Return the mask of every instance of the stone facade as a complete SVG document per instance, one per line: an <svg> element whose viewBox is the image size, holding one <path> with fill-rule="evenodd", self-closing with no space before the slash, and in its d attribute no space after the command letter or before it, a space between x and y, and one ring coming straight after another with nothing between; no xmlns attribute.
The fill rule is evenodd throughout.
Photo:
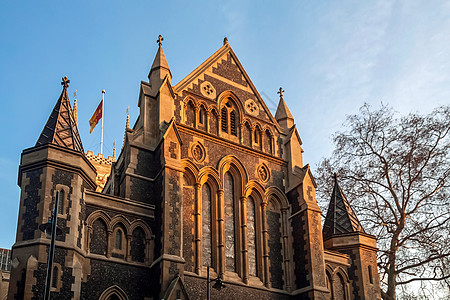
<svg viewBox="0 0 450 300"><path fill-rule="evenodd" d="M235 299L380 299L375 239L358 227L350 227L344 232L322 232L321 215L315 196L316 183L308 165L303 165L301 139L280 89L280 102L274 118L226 40L220 49L175 86L171 84L172 75L159 40L158 50L146 82L141 82L138 104L141 113L133 127L126 126L124 144L118 157L106 158L84 151L67 94L68 80L63 81L63 91L36 146L23 151L19 174L19 185L22 189L16 242L13 247L13 260L8 299L39 299L43 296L49 242L37 227L48 220L58 191L63 194L62 209L58 215L58 224L63 233L57 237L52 298L58 299L206 299L206 271L210 269L212 279L221 278L226 285L225 289L211 291L211 298ZM327 224L335 224L330 216Z"/></svg>

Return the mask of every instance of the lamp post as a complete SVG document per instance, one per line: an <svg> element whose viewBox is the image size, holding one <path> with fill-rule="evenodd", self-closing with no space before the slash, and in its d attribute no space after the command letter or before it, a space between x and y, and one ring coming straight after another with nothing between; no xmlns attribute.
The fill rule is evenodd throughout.
<svg viewBox="0 0 450 300"><path fill-rule="evenodd" d="M226 288L226 286L223 282L220 276L213 280L210 280L210 267L208 264L207 269L207 300L210 300L210 283L213 281L215 281L213 288L220 291L221 289Z"/></svg>
<svg viewBox="0 0 450 300"><path fill-rule="evenodd" d="M54 256L55 244L56 235L62 233L61 229L57 227L57 218L60 193L58 190L56 194L54 209L52 216L49 222L39 226L39 229L46 234L48 239L50 236L51 241L49 250L48 255L47 272L46 279L44 296L44 300L49 300L50 298L51 281L52 277L53 265Z"/></svg>

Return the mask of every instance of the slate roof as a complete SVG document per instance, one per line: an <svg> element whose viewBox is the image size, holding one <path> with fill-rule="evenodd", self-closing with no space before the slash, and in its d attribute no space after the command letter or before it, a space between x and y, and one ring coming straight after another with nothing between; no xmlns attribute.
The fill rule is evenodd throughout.
<svg viewBox="0 0 450 300"><path fill-rule="evenodd" d="M83 147L69 99L67 92L67 88L70 81L64 76L62 84L63 88L62 92L46 124L43 129L41 134L35 146L39 146L47 144L55 144L67 148L82 152L84 153Z"/></svg>
<svg viewBox="0 0 450 300"><path fill-rule="evenodd" d="M323 229L323 237L326 238L330 237L334 235L341 234L356 232L365 232L361 225L357 217L346 198L337 182L337 177L335 174L334 181L334 186L330 202L324 224Z"/></svg>

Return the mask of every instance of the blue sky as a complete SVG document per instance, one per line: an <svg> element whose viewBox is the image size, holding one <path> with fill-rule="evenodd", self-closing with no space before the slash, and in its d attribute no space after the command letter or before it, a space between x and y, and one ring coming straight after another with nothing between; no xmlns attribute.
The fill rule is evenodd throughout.
<svg viewBox="0 0 450 300"><path fill-rule="evenodd" d="M0 4L0 144L0 247L10 248L14 242L20 190L17 185L17 174L21 151L34 145L61 91L60 78L67 75L70 80L69 95L77 89L80 131L85 150L100 151L100 131L98 127L90 135L88 121L101 99L101 90L105 88L105 155L112 155L112 144L115 139L120 150L128 105L132 124L138 115L137 100L140 80L145 80L157 49L156 39L160 33L164 36L163 46L173 77L172 83L176 84L220 47L225 36L273 114L278 101L277 89L283 86L285 99L293 114L304 144L304 162L314 166L332 151L331 136L342 125L346 115L356 113L364 101L373 104L388 103L401 113L416 111L427 113L437 106L450 103L450 1L360 1L169 1L108 1L21 1L2 0Z"/></svg>

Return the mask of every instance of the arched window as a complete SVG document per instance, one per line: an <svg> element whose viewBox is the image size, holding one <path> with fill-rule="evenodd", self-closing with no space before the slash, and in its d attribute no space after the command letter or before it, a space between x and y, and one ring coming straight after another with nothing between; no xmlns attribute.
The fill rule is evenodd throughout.
<svg viewBox="0 0 450 300"><path fill-rule="evenodd" d="M280 220L281 216L281 212L277 206L273 201L270 201L267 208L268 241L269 251L269 257L270 265L269 269L270 275L270 281L273 288L282 289L284 284L283 279L283 271L282 264L283 260L282 251L282 245L281 240L282 236L281 231L281 224Z"/></svg>
<svg viewBox="0 0 450 300"><path fill-rule="evenodd" d="M262 136L261 131L259 126L256 126L254 130L254 145L255 145L257 149L262 149Z"/></svg>
<svg viewBox="0 0 450 300"><path fill-rule="evenodd" d="M200 127L205 130L206 128L206 123L207 121L206 114L207 116L205 106L201 105L199 111L198 123L199 127Z"/></svg>
<svg viewBox="0 0 450 300"><path fill-rule="evenodd" d="M92 232L90 240L90 244L89 248L91 253L103 255L106 255L107 249L107 231L105 222L102 219L98 218L93 223L92 228Z"/></svg>
<svg viewBox="0 0 450 300"><path fill-rule="evenodd" d="M212 266L212 252L211 219L211 190L208 184L204 184L202 188L202 230L203 254L203 258L202 256L204 266Z"/></svg>
<svg viewBox="0 0 450 300"><path fill-rule="evenodd" d="M256 223L255 204L253 198L250 196L247 200L247 225L248 247L248 263L249 275L253 276L257 276L257 268L256 245Z"/></svg>
<svg viewBox="0 0 450 300"><path fill-rule="evenodd" d="M65 197L64 197L65 195L64 190L60 190L59 192L58 207L58 214L63 214L64 212L64 201Z"/></svg>
<svg viewBox="0 0 450 300"><path fill-rule="evenodd" d="M228 134L235 136L237 136L237 111L235 106L231 98L228 98L223 101L224 105L221 109L221 128L223 133Z"/></svg>
<svg viewBox="0 0 450 300"><path fill-rule="evenodd" d="M139 227L137 227L132 231L131 246L130 253L132 261L139 262L144 262L145 260L145 233L143 229Z"/></svg>
<svg viewBox="0 0 450 300"><path fill-rule="evenodd" d="M234 207L235 197L234 186L234 182L233 178L229 172L226 172L224 180L224 208L225 218L224 222L225 232L225 270L232 272L236 272L235 247L235 226Z"/></svg>
<svg viewBox="0 0 450 300"><path fill-rule="evenodd" d="M194 105L192 101L190 101L187 103L186 110L186 125L191 126L193 127L195 124L195 110Z"/></svg>
<svg viewBox="0 0 450 300"><path fill-rule="evenodd" d="M115 237L115 249L121 250L122 248L122 244L123 234L121 229L117 229Z"/></svg>
<svg viewBox="0 0 450 300"><path fill-rule="evenodd" d="M326 274L327 287L330 292L328 295L327 299L331 300L335 299L334 296L334 294L332 282L333 282L331 274L330 274L327 269Z"/></svg>
<svg viewBox="0 0 450 300"><path fill-rule="evenodd" d="M252 133L250 124L247 122L245 123L244 132L244 145L251 147L252 143Z"/></svg>
<svg viewBox="0 0 450 300"><path fill-rule="evenodd" d="M221 111L221 124L222 132L228 133L228 115L227 108L224 106Z"/></svg>
<svg viewBox="0 0 450 300"><path fill-rule="evenodd" d="M266 140L264 144L265 144L265 152L270 153L268 154L273 154L272 136L271 135L269 130L267 129L266 128L265 135L265 140Z"/></svg>
<svg viewBox="0 0 450 300"><path fill-rule="evenodd" d="M59 270L57 266L53 266L52 275L51 287L53 288L57 288L58 284Z"/></svg>

